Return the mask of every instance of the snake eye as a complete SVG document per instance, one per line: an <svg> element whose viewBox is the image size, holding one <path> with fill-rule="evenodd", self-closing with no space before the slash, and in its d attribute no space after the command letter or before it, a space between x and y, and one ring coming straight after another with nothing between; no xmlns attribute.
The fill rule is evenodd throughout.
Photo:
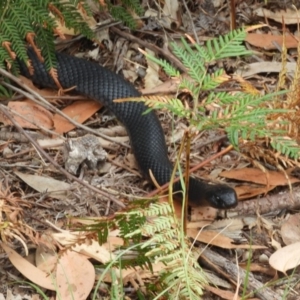
<svg viewBox="0 0 300 300"><path fill-rule="evenodd" d="M216 196L216 200L219 201L222 199L218 196Z"/></svg>

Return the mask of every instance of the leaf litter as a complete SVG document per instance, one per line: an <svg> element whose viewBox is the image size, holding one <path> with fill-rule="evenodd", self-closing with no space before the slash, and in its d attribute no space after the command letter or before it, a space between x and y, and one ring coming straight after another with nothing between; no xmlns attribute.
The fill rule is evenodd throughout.
<svg viewBox="0 0 300 300"><path fill-rule="evenodd" d="M92 194L78 186L71 185L63 180L56 171L36 156L36 152L32 148L28 155L17 159L18 167L26 168L31 174L18 171L13 171L23 182L14 177L11 185L13 192L17 191L20 196L16 197L1 185L2 199L1 211L9 222L8 230L1 230L2 242L19 240L27 253L26 243L31 240L36 244L42 243L42 239L38 236L33 228L39 224L46 230L47 224L41 221L46 211L49 219L56 220L61 227L65 227L65 216L69 214L73 216L107 215L118 209L103 201L99 206L99 197ZM52 229L50 235L57 246L53 252L47 254L38 247L36 251L42 260L37 267L31 264L6 244L1 244L14 266L28 279L39 286L51 290L59 290L64 299L68 299L71 287L73 299L83 299L87 298L93 286L96 275L93 265L89 262L88 258L92 258L103 264L113 257L112 250L121 245L123 240L116 236L111 236L111 244L100 246L92 236L88 243L84 232L61 231ZM228 220L222 224L211 221L216 217L215 213L206 209L197 211L194 221L199 222L199 216L209 219L208 223L218 227L205 230L199 236L199 223L197 229L189 228L188 234L199 241L227 249L259 249L263 251L270 245L264 240L260 240L258 236L252 237L257 244L235 244L244 240L241 237L244 228L258 228L263 236L270 241L274 241L273 247L279 249L269 256L269 263L273 268L285 274L299 265L299 215L289 216L282 222L280 235L276 229L276 225L272 222L268 222L258 214L249 222L243 222L239 219ZM280 186L300 181L292 176L287 180L285 175L278 171L272 171L267 174L257 169L229 169L220 173L221 176L235 180L251 182L261 186L251 186L240 190L240 195L246 194L247 199L265 193ZM28 101L24 110L23 102L15 102L12 108L20 114L26 114L28 121L15 117L19 124L25 128L36 128L43 127L51 129L54 124L56 133L67 133L75 127L56 115L52 116L47 110ZM136 181L130 172L118 173L121 167L117 166L102 178L96 178L93 173L85 178L108 189L114 188L114 182L121 180L125 183L118 185L117 190L122 189L122 194L132 195L141 194L145 185L144 181L138 188L133 188ZM81 103L77 102L66 106L64 111L67 115L81 123L87 120L98 110L98 106L92 102L84 102L84 111ZM283 39L281 35L275 36L249 33L247 39L250 45L263 49L273 49L274 42L280 44ZM263 16L280 22L284 18L286 25L290 22L297 23L291 10L283 10L276 12L264 9ZM166 1L163 10L169 12L168 17L163 20L170 27L178 17L176 5L170 5L170 1ZM160 77L159 69L151 68L146 76L145 82L153 82ZM23 215L34 220L32 228L19 217ZM295 47L294 37L286 37L287 47ZM214 167L213 163L198 174L210 173ZM122 279L137 272L136 270L129 270L124 272ZM169 123L163 121L170 116L166 113L162 118L164 127L168 128ZM256 68L251 75L259 74L262 69ZM180 216L182 207L178 206L175 213ZM225 235L225 231L233 231L231 238ZM162 269L163 265L154 265L156 271ZM72 242L80 240L81 235L82 241L73 246ZM53 286L57 277L59 282L59 286ZM55 159L62 160L58 152ZM219 166L222 162L218 161L214 163ZM267 78L260 77L261 80L268 81ZM146 274L145 278L150 278L151 274ZM16 147L11 141L9 146ZM27 123L33 120L35 124ZM62 252L55 252L58 248ZM189 226L194 226L192 221ZM48 275L53 272L53 277ZM54 191L58 192L55 197ZM128 64L123 68L128 68ZM100 123L96 118L96 123ZM106 182L110 182L106 187ZM196 153L196 162L198 158Z"/></svg>

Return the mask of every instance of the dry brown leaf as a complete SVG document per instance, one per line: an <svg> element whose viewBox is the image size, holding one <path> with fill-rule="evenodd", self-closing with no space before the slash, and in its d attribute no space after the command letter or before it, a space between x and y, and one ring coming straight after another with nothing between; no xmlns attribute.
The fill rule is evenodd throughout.
<svg viewBox="0 0 300 300"><path fill-rule="evenodd" d="M245 225L245 223L243 219L237 218L233 219L225 218L226 219L217 220L205 227L205 230L211 231L210 230L217 232L221 232L224 230L234 232L241 232Z"/></svg>
<svg viewBox="0 0 300 300"><path fill-rule="evenodd" d="M67 193L66 193L70 188L70 184L67 183L60 180L56 180L52 178L37 175L25 174L17 171L13 172L27 184L31 187L39 192L49 192L49 196L50 196L56 199L60 199L62 200L66 199Z"/></svg>
<svg viewBox="0 0 300 300"><path fill-rule="evenodd" d="M124 77L127 81L131 82L135 82L138 78L138 74L135 69L131 68L133 69L127 69L127 71L124 67L122 70L122 72Z"/></svg>
<svg viewBox="0 0 300 300"><path fill-rule="evenodd" d="M289 181L287 180L286 176L282 172L272 171L263 172L262 170L254 168L242 168L244 169L239 169L221 172L220 175L226 178L233 179L241 181L245 181L254 183L259 184L273 186L284 186L289 184L290 183L288 182L293 183L300 182L300 180L294 177L289 176Z"/></svg>
<svg viewBox="0 0 300 300"><path fill-rule="evenodd" d="M58 255L55 250L44 247L46 246L42 244L37 247L35 255L35 263L37 267L38 268L48 274L53 272L55 270L58 260Z"/></svg>
<svg viewBox="0 0 300 300"><path fill-rule="evenodd" d="M107 241L107 242L102 245L102 246L111 251L115 250L116 248L120 248L119 247L124 245L124 240L122 238L115 236L108 236Z"/></svg>
<svg viewBox="0 0 300 300"><path fill-rule="evenodd" d="M35 284L46 289L55 291L56 289L55 285L53 283L53 278L52 276L47 274L28 262L28 261L12 249L3 243L0 244L8 256L9 259L16 269L24 276Z"/></svg>
<svg viewBox="0 0 300 300"><path fill-rule="evenodd" d="M199 235L199 230L195 229L189 229L191 228L187 229L187 235L192 238L204 243L220 247L220 248L229 249L265 249L268 247L257 245L236 245L234 244L234 240L224 236L214 231L202 231Z"/></svg>
<svg viewBox="0 0 300 300"><path fill-rule="evenodd" d="M267 186L259 187L247 185L239 185L241 186L236 186L235 189L236 192L239 200L242 200L252 198L262 194L265 194L277 187L275 186Z"/></svg>
<svg viewBox="0 0 300 300"><path fill-rule="evenodd" d="M164 26L171 29L172 27L174 30L174 24L178 23L177 16L178 11L179 7L179 3L178 0L165 0L164 2L163 13L163 17L161 20Z"/></svg>
<svg viewBox="0 0 300 300"><path fill-rule="evenodd" d="M80 254L76 253L72 251L65 251L60 257L57 267L56 273L57 285L57 289L61 298L65 300L83 300L87 298L91 291L93 287L95 280L95 270L92 264L88 260L87 258Z"/></svg>
<svg viewBox="0 0 300 300"><path fill-rule="evenodd" d="M299 16L300 14L298 10L289 8L282 10L278 10L274 11L264 8L260 7L254 11L258 16L275 20L275 21L280 23L284 22L286 24L298 24L299 22Z"/></svg>
<svg viewBox="0 0 300 300"><path fill-rule="evenodd" d="M284 45L282 44L284 43L287 49L293 48L297 48L298 42L296 38L294 36L288 35L285 38L281 35L260 34L254 33L249 33L248 35L247 33L246 41L250 44L257 47L262 48L266 50L270 50L277 49L276 44L280 46Z"/></svg>
<svg viewBox="0 0 300 300"><path fill-rule="evenodd" d="M282 247L280 243L276 240L273 238L273 237L272 235L270 245L276 250L283 248Z"/></svg>
<svg viewBox="0 0 300 300"><path fill-rule="evenodd" d="M160 94L164 95L172 93L176 93L178 90L179 85L181 81L179 78L172 78L155 87L146 88L141 90L141 91L143 95Z"/></svg>
<svg viewBox="0 0 300 300"><path fill-rule="evenodd" d="M22 116L28 120L28 121L18 116L13 114L14 120L23 128L39 129L37 128L42 127L49 129L53 128L53 117L51 113L41 106L37 104L30 100L25 100L23 101L11 101L8 103L8 107ZM4 117L4 115L0 114L0 121L6 125L12 125L11 121Z"/></svg>
<svg viewBox="0 0 300 300"><path fill-rule="evenodd" d="M283 63L281 62L270 61L266 61L264 62L259 62L247 64L248 65L239 66L235 73L235 75L242 76L243 78L252 76L256 74L263 73L280 73L283 67ZM295 62L288 62L284 64L284 66L288 74L292 77L293 77L294 74L296 69L297 63Z"/></svg>
<svg viewBox="0 0 300 300"><path fill-rule="evenodd" d="M110 261L116 257L112 252L115 248L124 244L124 242L122 238L111 236L113 237L108 237L107 241L108 242L102 245L99 245L98 241L93 240L88 242L84 242L80 240L81 237L85 238L84 237L82 232L73 232L65 231L57 233L53 233L52 236L57 242L64 246L71 247L72 250L78 253L84 254L87 257L92 258L104 264ZM76 241L81 242L74 245Z"/></svg>
<svg viewBox="0 0 300 300"><path fill-rule="evenodd" d="M102 107L102 104L98 102L90 100L85 100L87 101L80 101L74 102L70 105L66 107L61 111L75 121L81 124L82 123L88 119ZM65 133L75 128L75 126L63 117L61 115L55 114L53 118L54 126L56 132L59 133Z"/></svg>
<svg viewBox="0 0 300 300"><path fill-rule="evenodd" d="M214 208L210 207L206 206L208 207L193 207L191 211L191 221L196 222L194 221L205 220L214 220L217 218L218 210Z"/></svg>
<svg viewBox="0 0 300 300"><path fill-rule="evenodd" d="M251 262L250 267L247 262L243 263L240 263L239 266L245 270L253 272L258 272L263 273L269 276L275 277L276 275L276 271L272 268L269 267L271 266L267 266L267 267L257 263L252 263Z"/></svg>
<svg viewBox="0 0 300 300"><path fill-rule="evenodd" d="M300 241L295 243L279 249L274 253L270 256L269 262L271 266L275 269L284 273L288 270L296 268L300 263Z"/></svg>
<svg viewBox="0 0 300 300"><path fill-rule="evenodd" d="M299 223L300 218L300 214L298 213L299 214L290 215L288 219L282 224L281 229L281 236L286 246L294 243L296 242L300 242L300 221Z"/></svg>
<svg viewBox="0 0 300 300"><path fill-rule="evenodd" d="M207 290L220 297L222 298L220 299L226 299L230 300L235 299L237 300L241 299L238 295L236 298L236 295L232 292L227 290L223 290L219 288L217 288L210 286L205 286L205 290Z"/></svg>
<svg viewBox="0 0 300 300"><path fill-rule="evenodd" d="M94 259L104 264L108 263L109 262L115 258L115 255L111 252L116 248L114 247L118 245L114 245L111 243L107 243L101 246L98 242L93 240L91 243L87 244L84 243L79 245L73 246L72 249L73 250L86 256ZM120 238L114 238L119 241L119 245L123 245L124 243L122 239Z"/></svg>
<svg viewBox="0 0 300 300"><path fill-rule="evenodd" d="M146 56L146 58L148 66L146 71L146 75L144 79L145 83L145 89L150 89L160 85L162 82L163 81L159 80L159 75L158 73L160 69L159 65L155 63ZM154 52L148 49L146 49L147 54L154 56Z"/></svg>

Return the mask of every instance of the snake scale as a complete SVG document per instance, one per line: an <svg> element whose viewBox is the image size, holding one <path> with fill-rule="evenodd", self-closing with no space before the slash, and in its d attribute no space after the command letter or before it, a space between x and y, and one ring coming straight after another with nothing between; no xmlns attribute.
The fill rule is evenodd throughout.
<svg viewBox="0 0 300 300"><path fill-rule="evenodd" d="M172 173L173 167L168 157L167 148L163 131L159 120L154 111L146 114L143 114L147 108L142 102L130 102L116 103L112 100L120 98L139 97L140 93L136 90L132 84L128 82L118 75L94 62L89 61L71 56L61 53L56 53L57 61L57 71L60 84L65 89L75 86L75 91L90 98L100 102L111 110L126 128L130 138L132 148L140 169L145 177L149 177L149 171L150 169L158 184L162 185L169 181ZM204 206L208 205L220 209L227 209L237 206L237 197L235 191L231 187L222 184L212 185L197 179L190 177L189 181L188 200L190 206ZM20 68L21 74L31 79L34 83L44 87L57 87L55 83L47 71L44 63L40 62L34 51L29 48L28 53L34 71L31 75L24 63L20 63ZM180 182L174 184L173 191L180 191L181 187Z"/></svg>

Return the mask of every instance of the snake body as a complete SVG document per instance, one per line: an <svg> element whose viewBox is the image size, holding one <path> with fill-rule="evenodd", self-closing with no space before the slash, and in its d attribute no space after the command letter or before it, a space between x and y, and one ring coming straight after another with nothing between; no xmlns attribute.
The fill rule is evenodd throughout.
<svg viewBox="0 0 300 300"><path fill-rule="evenodd" d="M116 103L112 100L120 98L139 97L140 93L135 89L133 85L126 81L121 77L96 63L91 62L61 53L56 53L58 78L61 86L65 89L75 86L75 91L97 101L99 101L109 108L123 124L125 126L130 138L132 148L140 169L145 176L149 177L149 171L150 169L157 182L162 185L170 181L173 167L168 157L167 148L163 131L157 116L153 111L147 114L143 114L148 108L141 102L130 102ZM188 197L189 205L194 206L203 206L208 205L216 208L225 209L233 207L237 205L237 197L235 191L231 187L222 184L212 185L194 178L190 176L189 183L189 190ZM22 75L32 79L33 82L43 87L57 87L51 76L48 73L44 64L40 62L33 50L29 48L28 53L34 72L32 76L25 65L26 64L20 63L20 70ZM175 183L173 187L175 191L180 191L181 187L180 183Z"/></svg>

